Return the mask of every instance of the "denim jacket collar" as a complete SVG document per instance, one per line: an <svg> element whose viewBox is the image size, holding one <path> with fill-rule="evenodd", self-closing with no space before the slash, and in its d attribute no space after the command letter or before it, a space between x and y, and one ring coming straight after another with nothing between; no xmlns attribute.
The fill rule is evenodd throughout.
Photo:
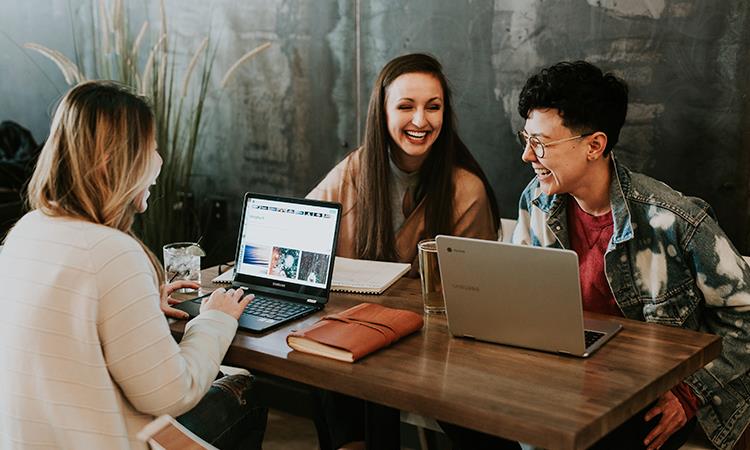
<svg viewBox="0 0 750 450"><path fill-rule="evenodd" d="M614 224L611 244L619 244L628 241L633 238L634 234L630 210L626 200L630 191L630 176L627 170L619 164L613 155L611 155L611 162L613 167L610 188L610 199Z"/></svg>
<svg viewBox="0 0 750 450"><path fill-rule="evenodd" d="M613 219L613 233L608 252L616 245L632 239L634 235L630 211L626 200L630 191L630 176L627 169L618 163L613 153L610 155L612 170L610 186L610 200ZM569 194L551 195L541 192L536 198L532 200L532 204L542 210L548 218L547 222L552 230L565 230L565 226L557 226L561 220L565 218L566 205ZM558 236L564 248L568 248L567 237L563 236Z"/></svg>

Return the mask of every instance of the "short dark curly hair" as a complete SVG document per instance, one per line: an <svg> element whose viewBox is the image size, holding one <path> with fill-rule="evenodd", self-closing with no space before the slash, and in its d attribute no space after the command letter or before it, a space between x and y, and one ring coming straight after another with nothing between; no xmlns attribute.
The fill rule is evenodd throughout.
<svg viewBox="0 0 750 450"><path fill-rule="evenodd" d="M566 127L579 133L601 131L607 135L607 144L603 155L608 155L619 140L619 133L626 117L628 102L628 87L624 81L610 73L605 74L597 67L585 61L558 63L542 70L528 79L519 96L518 112L526 120L532 110L553 108L558 110Z"/></svg>

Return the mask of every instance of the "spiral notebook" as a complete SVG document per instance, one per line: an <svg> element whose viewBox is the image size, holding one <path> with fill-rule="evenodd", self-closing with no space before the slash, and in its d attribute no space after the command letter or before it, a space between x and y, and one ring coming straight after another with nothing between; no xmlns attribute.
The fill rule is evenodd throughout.
<svg viewBox="0 0 750 450"><path fill-rule="evenodd" d="M410 270L411 264L365 260L335 257L334 268L331 291L367 294L381 294L389 287ZM234 274L233 268L212 279L213 283L232 283Z"/></svg>

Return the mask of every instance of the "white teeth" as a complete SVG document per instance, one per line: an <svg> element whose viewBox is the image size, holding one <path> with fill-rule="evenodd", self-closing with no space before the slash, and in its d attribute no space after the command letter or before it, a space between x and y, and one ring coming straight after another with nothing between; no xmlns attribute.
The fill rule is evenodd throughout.
<svg viewBox="0 0 750 450"><path fill-rule="evenodd" d="M534 169L537 175L545 176L551 173L552 172L547 169L538 168Z"/></svg>
<svg viewBox="0 0 750 450"><path fill-rule="evenodd" d="M406 134L410 137L417 139L421 139L425 137L427 133L426 131L405 131L405 135Z"/></svg>

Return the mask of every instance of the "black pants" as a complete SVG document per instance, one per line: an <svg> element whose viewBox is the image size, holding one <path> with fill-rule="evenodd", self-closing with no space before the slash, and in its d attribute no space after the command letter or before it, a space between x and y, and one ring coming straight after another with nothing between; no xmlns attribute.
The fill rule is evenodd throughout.
<svg viewBox="0 0 750 450"><path fill-rule="evenodd" d="M452 424L439 421L441 427L451 442L453 450L520 450L521 447L519 443L502 438Z"/></svg>
<svg viewBox="0 0 750 450"><path fill-rule="evenodd" d="M365 440L365 404L363 400L329 391L320 390L319 392L332 444L335 449L349 442ZM511 450L520 450L520 445L515 442L444 422L439 422L451 442L454 450L482 450L486 449Z"/></svg>
<svg viewBox="0 0 750 450"><path fill-rule="evenodd" d="M589 449L592 450L631 450L646 449L642 442L650 432L658 423L662 415L657 416L646 422L644 418L646 414L656 403L652 403L600 440ZM694 417L678 430L662 445L661 450L671 450L678 449L685 444L696 425L697 419Z"/></svg>

